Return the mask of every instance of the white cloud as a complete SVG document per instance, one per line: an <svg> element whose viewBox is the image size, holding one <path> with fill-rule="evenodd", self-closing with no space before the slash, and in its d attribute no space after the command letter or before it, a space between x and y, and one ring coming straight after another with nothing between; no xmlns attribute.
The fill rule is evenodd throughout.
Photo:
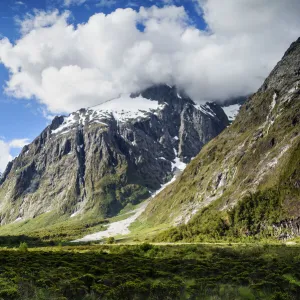
<svg viewBox="0 0 300 300"><path fill-rule="evenodd" d="M56 11L51 13L37 12L22 23L24 36L13 45L7 38L0 41L0 60L10 71L10 77L5 91L18 98L35 98L47 106L51 112L68 112L84 107L95 105L124 93L133 92L153 84L164 83L175 84L184 89L197 102L247 94L255 91L260 85L287 48L299 36L300 22L298 15L300 8L300 2L296 0L283 1L279 0L227 0L199 0L209 30L204 31L194 28L183 7L167 6L163 8L141 8L138 12L131 9L118 9L109 15L95 14L84 24L75 25L68 23L68 13L61 15ZM137 29L137 24L143 24L143 33Z"/></svg>
<svg viewBox="0 0 300 300"><path fill-rule="evenodd" d="M64 14L60 15L58 10L55 10L49 13L39 10L34 10L34 14L27 13L24 19L22 20L23 19L16 18L16 22L20 25L20 30L23 35L25 35L29 33L34 30L38 30L44 28L50 27L58 24L67 20L70 14L68 10Z"/></svg>
<svg viewBox="0 0 300 300"><path fill-rule="evenodd" d="M14 140L7 142L0 140L0 173L3 173L9 161L10 161L14 158L13 157L10 152L13 149L18 149L22 148L27 144L29 143L29 139L14 139Z"/></svg>
<svg viewBox="0 0 300 300"><path fill-rule="evenodd" d="M12 156L10 154L10 149L8 144L1 140L0 141L0 173L3 173L5 169L8 162L12 160Z"/></svg>
<svg viewBox="0 0 300 300"><path fill-rule="evenodd" d="M73 5L81 5L87 1L85 0L64 0L64 6L69 7Z"/></svg>
<svg viewBox="0 0 300 300"><path fill-rule="evenodd" d="M26 138L24 139L15 139L9 142L8 144L10 148L22 148L30 142L30 140Z"/></svg>

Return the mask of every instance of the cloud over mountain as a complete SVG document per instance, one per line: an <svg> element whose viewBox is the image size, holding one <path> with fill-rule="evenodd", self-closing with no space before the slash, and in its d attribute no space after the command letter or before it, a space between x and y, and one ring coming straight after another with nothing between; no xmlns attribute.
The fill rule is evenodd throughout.
<svg viewBox="0 0 300 300"><path fill-rule="evenodd" d="M195 100L201 102L214 99L225 99L232 96L244 95L255 91L291 42L299 36L300 22L298 15L300 4L298 0L281 1L255 0L230 0L226 1L212 0L208 1L198 0L207 26L206 31L196 28L183 7L169 6L161 8L141 8L137 11L130 9L118 9L107 16L101 13L92 15L86 24L71 24L68 13L36 11L34 16L28 16L22 23L22 37L13 45L6 37L0 41L0 60L10 72L10 78L6 87L6 92L18 98L35 98L46 105L51 112L70 112L82 107L95 105L124 93L136 91L157 83L175 84L184 89Z"/></svg>
<svg viewBox="0 0 300 300"><path fill-rule="evenodd" d="M12 158L12 155L11 157L10 152L9 146L8 144L1 140L0 141L0 173L2 173L4 171L7 164Z"/></svg>
<svg viewBox="0 0 300 300"><path fill-rule="evenodd" d="M13 149L19 149L23 147L30 142L29 141L28 139L15 139L9 142L6 142L0 139L0 173L4 172L4 171L6 167L7 163L13 159L13 157L10 152L12 148Z"/></svg>

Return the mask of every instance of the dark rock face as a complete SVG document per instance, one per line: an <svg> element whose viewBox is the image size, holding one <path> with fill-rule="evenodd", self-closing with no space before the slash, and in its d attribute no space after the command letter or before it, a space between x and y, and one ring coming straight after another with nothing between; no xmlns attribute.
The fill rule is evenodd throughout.
<svg viewBox="0 0 300 300"><path fill-rule="evenodd" d="M66 117L56 117L50 125L30 145L26 146L15 160L9 164L0 182L0 211L2 224L13 221L17 218L30 218L47 211L55 210L62 214L93 212L98 215L113 216L128 203L138 203L171 178L181 162L188 163L206 143L220 133L228 124L228 120L222 109L216 104L197 105L189 98L175 88L160 84L138 94L130 95L131 99L139 98L151 105L151 109L140 110L136 115L129 114L124 100L124 108L116 107L118 113L101 105L96 108L82 109ZM157 105L155 108L151 102L156 100ZM113 99L108 105L114 104Z"/></svg>

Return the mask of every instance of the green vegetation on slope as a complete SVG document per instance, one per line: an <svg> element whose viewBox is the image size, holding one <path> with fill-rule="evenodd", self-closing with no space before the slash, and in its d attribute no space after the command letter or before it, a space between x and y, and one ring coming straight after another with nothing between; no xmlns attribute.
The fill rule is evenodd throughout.
<svg viewBox="0 0 300 300"><path fill-rule="evenodd" d="M61 216L53 212L49 212L41 215L33 219L15 223L0 227L0 236L7 236L12 235L16 236L21 235L26 235L33 238L37 238L45 242L50 242L55 243L61 241L66 241L79 238L86 234L88 234L97 231L101 231L105 229L105 225L109 223L109 220L101 218L88 218L82 219L79 217L70 218L67 216Z"/></svg>
<svg viewBox="0 0 300 300"><path fill-rule="evenodd" d="M149 227L164 223L171 224L185 222L194 210L198 210L215 202L214 207L216 212L235 205L247 192L264 191L272 189L282 189L281 196L290 217L300 215L300 154L300 131L298 117L300 113L300 102L298 98L291 102L282 104L281 110L286 113L279 113L268 132L262 128L263 121L267 118L266 114L271 104L274 91L269 91L265 93L257 93L245 104L235 122L202 149L199 155L190 163L185 171L175 183L169 186L152 201L139 221L147 223ZM276 105L274 111L279 110Z"/></svg>
<svg viewBox="0 0 300 300"><path fill-rule="evenodd" d="M228 213L231 232L232 235L237 236L244 234L251 235L263 233L264 235L271 228L267 228L284 218L284 208L280 199L280 193L277 191L271 190L263 192L258 192L254 194L250 194L241 201L231 210L230 209ZM273 232L271 230L270 234Z"/></svg>
<svg viewBox="0 0 300 300"><path fill-rule="evenodd" d="M154 237L154 241L166 241L170 242L185 241L189 242L194 241L200 241L237 240L244 238L247 240L255 239L276 238L275 233L275 229L271 226L281 220L286 216L285 210L282 201L282 197L280 192L276 190L268 190L264 192L248 193L238 204L231 209L226 211L220 211L216 210L217 202L206 207L196 214L188 224L183 225L173 228L161 233Z"/></svg>
<svg viewBox="0 0 300 300"><path fill-rule="evenodd" d="M223 239L230 240L253 237L256 239L269 238L278 238L278 234L283 233L282 231L274 231L272 225L282 220L297 218L300 214L300 140L290 148L290 152L281 163L281 167L275 170L261 186L259 190L253 193L249 192L244 196L230 209L221 209L224 204L224 198L230 197L227 190L221 197L199 211L191 220L187 225L181 225L159 234L153 239L156 241L169 241L173 242L182 240L187 241L219 240ZM182 197L181 192L174 196L173 201L177 201L177 197ZM182 185L179 182L175 189ZM291 233L289 229L285 232ZM188 196L190 191L186 191ZM165 211L160 212L165 214Z"/></svg>
<svg viewBox="0 0 300 300"><path fill-rule="evenodd" d="M141 204L135 205L128 203L125 208L121 210L119 214L111 218L103 218L92 213L83 215L79 214L71 218L67 215L61 215L54 211L40 215L35 218L17 222L8 225L0 226L0 246L1 244L1 236L7 236L20 237L19 241L22 241L22 237L25 235L31 239L30 242L37 239L44 244L56 244L62 242L66 242L81 238L86 235L101 231L106 230L110 223L117 222L129 218ZM35 243L34 243L31 245L40 245Z"/></svg>

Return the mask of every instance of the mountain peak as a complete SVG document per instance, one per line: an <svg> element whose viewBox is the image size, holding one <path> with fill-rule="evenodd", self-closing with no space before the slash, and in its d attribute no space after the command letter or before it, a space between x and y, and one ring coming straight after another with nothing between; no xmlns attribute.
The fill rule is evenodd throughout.
<svg viewBox="0 0 300 300"><path fill-rule="evenodd" d="M284 93L287 92L287 89L291 89L299 83L300 79L300 38L292 43L288 50L285 53L282 59L278 63L267 78L259 91L265 91L268 89L273 89L276 91L280 91Z"/></svg>
<svg viewBox="0 0 300 300"><path fill-rule="evenodd" d="M292 53L296 51L300 51L300 37L295 41L293 42L285 53L283 57L283 59L288 56L292 54Z"/></svg>
<svg viewBox="0 0 300 300"><path fill-rule="evenodd" d="M108 123L115 122L113 123L136 122L144 119L151 118L152 114L158 115L168 106L171 113L180 113L186 105L191 105L202 113L210 117L214 118L218 115L221 120L226 123L226 117L220 109L214 105L209 103L201 105L196 105L183 91L179 91L175 86L171 86L164 84L163 84L150 87L138 93L120 95L118 98L112 99L98 105L84 109L81 109L65 117L61 116L55 118L50 126L51 134L65 134L74 127L91 125L94 124L100 124L103 126L108 126Z"/></svg>
<svg viewBox="0 0 300 300"><path fill-rule="evenodd" d="M139 95L147 99L159 99L159 103L163 103L165 102L169 104L170 103L186 103L195 104L186 94L184 91L179 89L175 86L171 86L167 84L158 84L145 89L142 91L138 93L132 94L134 98L135 97Z"/></svg>

